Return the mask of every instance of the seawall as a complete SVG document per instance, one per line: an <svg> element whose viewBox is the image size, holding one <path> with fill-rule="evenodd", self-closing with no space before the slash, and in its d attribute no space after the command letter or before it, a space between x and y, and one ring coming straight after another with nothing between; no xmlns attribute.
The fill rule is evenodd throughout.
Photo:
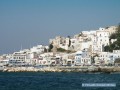
<svg viewBox="0 0 120 90"><path fill-rule="evenodd" d="M76 66L72 67L68 66L67 67L63 66L58 66L60 67L55 66L57 67L44 67L40 68L32 67L8 67L4 68L3 72L4 71L11 72L32 72L30 71L35 72L93 72L91 73L100 72L107 73L116 72L120 72L120 67L114 67L116 66L108 67L104 67L100 66L102 67L88 66Z"/></svg>

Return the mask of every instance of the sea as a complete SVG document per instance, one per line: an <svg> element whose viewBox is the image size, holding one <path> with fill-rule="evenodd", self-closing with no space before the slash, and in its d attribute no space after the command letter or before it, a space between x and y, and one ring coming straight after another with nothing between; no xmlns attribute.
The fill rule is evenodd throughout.
<svg viewBox="0 0 120 90"><path fill-rule="evenodd" d="M112 74L104 73L89 73L71 72L0 72L0 90L120 90L120 73L110 73ZM101 84L113 84L117 86L101 86L103 87L98 86ZM87 84L90 85L95 84L93 85L100 84L97 86L92 87L90 86L83 86L83 84Z"/></svg>

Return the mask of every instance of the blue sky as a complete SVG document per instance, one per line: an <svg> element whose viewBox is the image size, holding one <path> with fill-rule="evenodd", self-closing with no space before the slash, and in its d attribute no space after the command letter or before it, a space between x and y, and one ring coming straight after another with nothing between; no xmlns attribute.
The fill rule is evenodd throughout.
<svg viewBox="0 0 120 90"><path fill-rule="evenodd" d="M70 35L71 36L80 32L83 30L94 30L99 28L100 27L105 27L113 25L117 25L120 21L120 0L0 0L0 54L7 53L11 53L11 52L20 50L22 44L23 49L24 48L28 48L35 45L39 44L48 45L49 39L53 38L57 35L66 36Z"/></svg>

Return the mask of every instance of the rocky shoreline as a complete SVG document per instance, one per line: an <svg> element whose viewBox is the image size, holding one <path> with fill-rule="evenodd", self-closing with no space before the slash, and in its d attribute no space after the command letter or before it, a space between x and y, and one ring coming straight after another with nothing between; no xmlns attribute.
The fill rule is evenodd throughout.
<svg viewBox="0 0 120 90"><path fill-rule="evenodd" d="M32 67L7 67L2 70L4 72L77 72L90 73L88 72L93 73L99 73L97 72L104 73L109 73L120 72L120 67L114 67L116 66L108 67L97 67L85 66L83 67L75 66L73 67L44 67L40 68Z"/></svg>

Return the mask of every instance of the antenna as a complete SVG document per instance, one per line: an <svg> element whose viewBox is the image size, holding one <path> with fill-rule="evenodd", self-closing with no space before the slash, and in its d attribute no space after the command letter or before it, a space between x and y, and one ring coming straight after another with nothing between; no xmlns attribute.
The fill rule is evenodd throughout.
<svg viewBox="0 0 120 90"><path fill-rule="evenodd" d="M29 47L30 49L31 47L31 43Z"/></svg>
<svg viewBox="0 0 120 90"><path fill-rule="evenodd" d="M15 47L13 51L14 53L15 51Z"/></svg>
<svg viewBox="0 0 120 90"><path fill-rule="evenodd" d="M23 48L22 47L22 43L21 46L21 51Z"/></svg>

